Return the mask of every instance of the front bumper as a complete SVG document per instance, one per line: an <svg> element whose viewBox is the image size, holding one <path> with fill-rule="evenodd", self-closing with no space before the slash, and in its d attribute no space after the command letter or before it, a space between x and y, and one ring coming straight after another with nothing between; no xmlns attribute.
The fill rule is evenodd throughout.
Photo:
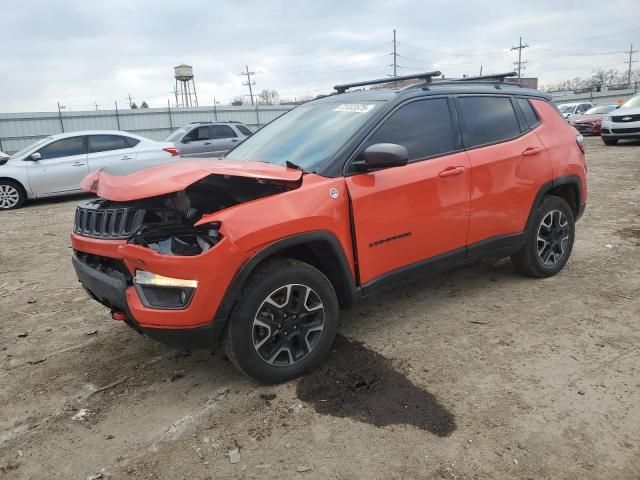
<svg viewBox="0 0 640 480"><path fill-rule="evenodd" d="M584 135L600 135L601 125L598 123L576 123L571 125L581 134Z"/></svg>
<svg viewBox="0 0 640 480"><path fill-rule="evenodd" d="M73 254L72 262L78 279L90 296L100 303L106 306L113 312L124 312L126 316L126 323L136 331L162 343L179 348L204 348L214 345L219 339L225 326L223 321L212 321L196 327L178 328L154 328L140 325L130 310L127 297L130 291L134 291L129 284L125 275L119 272L106 273L92 267L81 261L78 255Z"/></svg>
<svg viewBox="0 0 640 480"><path fill-rule="evenodd" d="M602 124L601 134L603 137L625 139L640 139L640 121L632 122L619 122L607 121Z"/></svg>
<svg viewBox="0 0 640 480"><path fill-rule="evenodd" d="M217 311L233 278L245 258L233 243L224 237L214 248L203 254L195 256L177 256L163 255L149 249L121 241L97 239L81 236L74 233L70 236L74 252L73 263L78 279L91 296L114 312L124 312L128 324L137 331L164 343L180 347L191 348L211 346L219 339L226 321ZM131 281L137 270L144 270L168 277L198 280L198 287L186 308L168 310L147 307ZM118 268L104 268L83 260L88 255L116 264Z"/></svg>

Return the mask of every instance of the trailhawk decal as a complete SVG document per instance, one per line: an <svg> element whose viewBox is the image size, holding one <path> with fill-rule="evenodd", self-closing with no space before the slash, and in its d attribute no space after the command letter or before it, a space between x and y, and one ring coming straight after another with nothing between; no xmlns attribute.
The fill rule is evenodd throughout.
<svg viewBox="0 0 640 480"><path fill-rule="evenodd" d="M342 104L334 109L333 111L342 112L366 113L372 110L375 106L375 104Z"/></svg>

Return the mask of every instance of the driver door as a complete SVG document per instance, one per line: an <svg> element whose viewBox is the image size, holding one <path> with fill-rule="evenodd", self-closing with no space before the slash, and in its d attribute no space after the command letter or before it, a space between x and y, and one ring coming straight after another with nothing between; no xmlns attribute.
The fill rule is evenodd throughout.
<svg viewBox="0 0 640 480"><path fill-rule="evenodd" d="M360 278L364 289L399 280L453 263L464 263L470 210L470 164L467 154L462 149L459 125L452 115L452 106L446 97L414 101L402 105L389 115L360 149L379 143L392 143L405 146L409 153L409 165L347 176L346 181L352 203Z"/></svg>
<svg viewBox="0 0 640 480"><path fill-rule="evenodd" d="M209 124L192 129L185 137L189 137L191 141L187 143L182 142L180 149L181 151L181 156L186 157L199 157L208 156L213 147L212 148L211 130Z"/></svg>
<svg viewBox="0 0 640 480"><path fill-rule="evenodd" d="M41 148L37 152L42 157L38 160L24 160L27 164L27 171L31 188L37 197L77 192L81 191L79 184L88 173L88 166L86 148L86 136L78 136L56 140Z"/></svg>

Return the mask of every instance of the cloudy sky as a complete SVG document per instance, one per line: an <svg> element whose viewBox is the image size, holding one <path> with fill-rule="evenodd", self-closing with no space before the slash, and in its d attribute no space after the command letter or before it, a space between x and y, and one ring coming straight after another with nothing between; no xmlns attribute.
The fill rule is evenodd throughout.
<svg viewBox="0 0 640 480"><path fill-rule="evenodd" d="M54 111L58 101L70 110L113 108L114 101L124 108L129 93L138 104L144 99L153 107L163 107L172 96L174 64L187 63L193 65L200 104L212 105L213 98L225 103L248 92L239 73L247 65L255 74L255 90L276 89L282 97L292 98L328 92L335 83L387 76L392 72L392 30L397 29L399 75L437 69L450 76L478 73L482 64L484 72L511 71L517 53L509 50L521 36L530 47L524 50L525 75L539 77L542 84L588 74L597 67L626 70L627 53L632 42L640 49L640 0L596 0L474 1L462 2L421 0L317 1L272 0L232 2L228 1L111 0L105 1L58 0L54 1L0 0L0 112Z"/></svg>

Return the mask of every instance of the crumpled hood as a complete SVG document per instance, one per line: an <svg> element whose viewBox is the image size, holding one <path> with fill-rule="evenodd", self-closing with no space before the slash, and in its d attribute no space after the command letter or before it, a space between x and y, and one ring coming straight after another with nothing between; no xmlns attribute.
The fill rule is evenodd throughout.
<svg viewBox="0 0 640 480"><path fill-rule="evenodd" d="M259 162L224 160L199 160L187 161L179 160L173 163L137 171L133 171L128 165L126 169L118 168L107 168L93 172L86 176L81 184L82 189L106 199L119 202L135 200L179 192L210 175L242 177L285 182L298 182L302 175L301 171L282 166Z"/></svg>

